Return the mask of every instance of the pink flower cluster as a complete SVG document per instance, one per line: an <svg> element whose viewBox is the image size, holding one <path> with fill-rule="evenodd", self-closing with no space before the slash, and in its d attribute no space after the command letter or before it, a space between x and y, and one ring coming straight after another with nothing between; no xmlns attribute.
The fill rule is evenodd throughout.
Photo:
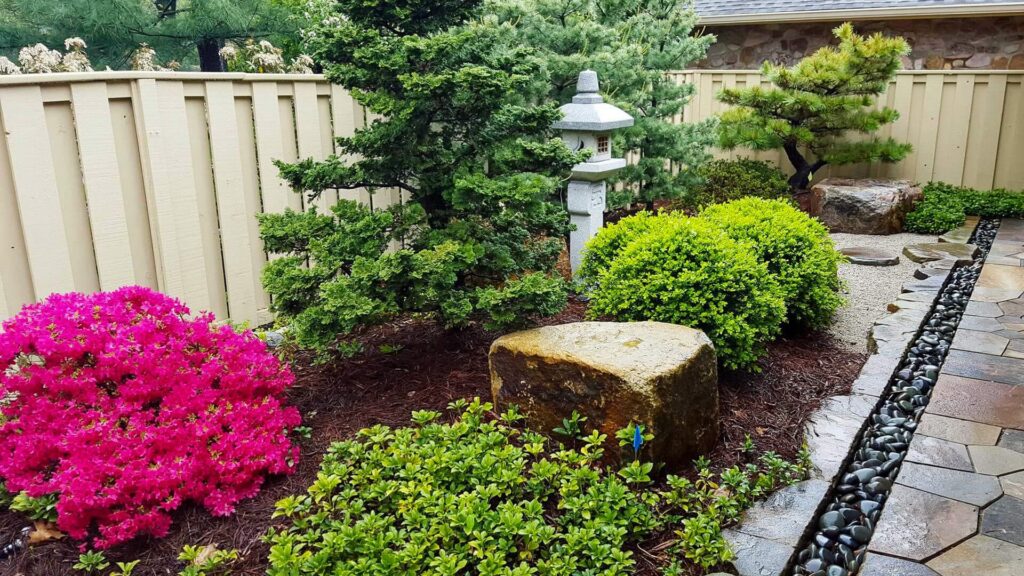
<svg viewBox="0 0 1024 576"><path fill-rule="evenodd" d="M33 497L57 493L58 527L76 539L92 538L95 547L106 548L140 535L165 536L171 524L170 512L190 501L200 503L215 515L229 515L238 501L256 495L266 475L292 473L299 451L289 438L289 431L301 423L297 409L286 406L283 394L294 377L251 331L241 335L230 328L212 326L213 316L206 314L191 319L189 309L177 300L138 286L106 293L55 295L38 304L27 306L0 327L0 479L13 494L22 491Z"/></svg>

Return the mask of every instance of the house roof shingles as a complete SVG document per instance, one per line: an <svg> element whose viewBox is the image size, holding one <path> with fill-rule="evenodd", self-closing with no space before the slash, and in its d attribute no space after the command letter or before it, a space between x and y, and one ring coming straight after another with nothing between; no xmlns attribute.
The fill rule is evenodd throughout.
<svg viewBox="0 0 1024 576"><path fill-rule="evenodd" d="M957 7L1016 4L1024 3L1004 0L818 0L810 4L805 0L696 0L696 11L702 17L724 17L745 15L778 14L813 11L819 12L826 11L903 9L923 8L934 9L945 7Z"/></svg>

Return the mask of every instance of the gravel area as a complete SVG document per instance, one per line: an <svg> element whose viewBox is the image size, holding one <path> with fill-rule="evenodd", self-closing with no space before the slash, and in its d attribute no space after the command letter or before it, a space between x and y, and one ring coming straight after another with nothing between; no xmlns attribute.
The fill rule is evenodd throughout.
<svg viewBox="0 0 1024 576"><path fill-rule="evenodd" d="M937 241L935 235L901 234L885 236L846 234L830 234L838 249L852 247L869 247L881 249L901 256L899 265L887 267L881 267L844 264L840 266L840 275L846 284L844 293L847 303L837 313L829 332L852 351L864 353L867 349L867 334L875 321L887 313L887 305L898 298L903 284L912 280L914 272L920 265L911 261L902 255L903 247L909 244Z"/></svg>

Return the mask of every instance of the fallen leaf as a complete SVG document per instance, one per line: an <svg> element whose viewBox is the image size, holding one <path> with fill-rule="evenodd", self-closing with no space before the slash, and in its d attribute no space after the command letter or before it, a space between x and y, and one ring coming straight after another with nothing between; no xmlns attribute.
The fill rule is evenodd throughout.
<svg viewBox="0 0 1024 576"><path fill-rule="evenodd" d="M56 526L48 522L40 521L35 521L33 531L29 534L28 543L31 545L41 544L51 540L59 540L64 538L65 534L57 530Z"/></svg>
<svg viewBox="0 0 1024 576"><path fill-rule="evenodd" d="M767 431L765 428L759 427L755 427L755 431L758 436L764 436Z"/></svg>

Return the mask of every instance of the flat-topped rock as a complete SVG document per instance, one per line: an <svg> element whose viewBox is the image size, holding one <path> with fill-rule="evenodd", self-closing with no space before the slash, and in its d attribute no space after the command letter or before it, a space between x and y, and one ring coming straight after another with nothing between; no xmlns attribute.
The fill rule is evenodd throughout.
<svg viewBox="0 0 1024 576"><path fill-rule="evenodd" d="M832 232L863 234L894 234L902 232L906 216L923 197L922 190L908 181L902 180L828 178L813 186L807 204L808 213L820 219Z"/></svg>
<svg viewBox="0 0 1024 576"><path fill-rule="evenodd" d="M838 250L847 257L851 264L867 266L891 266L898 265L900 261L899 256L890 252L876 248L866 247L851 247Z"/></svg>
<svg viewBox="0 0 1024 576"><path fill-rule="evenodd" d="M977 245L942 242L932 243L913 244L904 247L903 254L913 262L922 263L937 261L951 260L958 264L970 264L978 253Z"/></svg>
<svg viewBox="0 0 1024 576"><path fill-rule="evenodd" d="M587 417L585 428L596 429L614 440L616 432L632 423L644 423L655 437L648 448L647 458L672 464L683 464L710 450L717 441L718 413L717 360L711 340L701 331L677 325L655 322L618 323L610 322L582 322L534 329L502 336L492 344L489 357L493 398L497 406L518 405L535 429L549 432L574 410Z"/></svg>

